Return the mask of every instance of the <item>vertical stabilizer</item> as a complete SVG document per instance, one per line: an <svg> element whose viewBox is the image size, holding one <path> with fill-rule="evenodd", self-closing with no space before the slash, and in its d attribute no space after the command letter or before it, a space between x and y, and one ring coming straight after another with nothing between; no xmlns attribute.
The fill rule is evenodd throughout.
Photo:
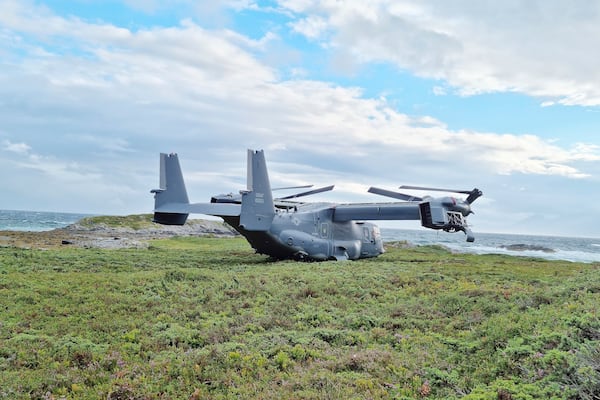
<svg viewBox="0 0 600 400"><path fill-rule="evenodd" d="M166 212L156 211L167 206L179 205L183 204L187 205L189 202L187 193L177 154L170 154L160 153L160 177L159 182L160 188L151 191L155 196L155 207L154 222L170 225L183 225L187 218L188 214Z"/></svg>
<svg viewBox="0 0 600 400"><path fill-rule="evenodd" d="M264 153L262 150L258 151L248 150L247 191L242 193L242 203L240 219L240 226L245 229L251 231L265 231L269 229L275 214L275 210L268 174Z"/></svg>
<svg viewBox="0 0 600 400"><path fill-rule="evenodd" d="M245 189L249 192L253 190L253 160L255 156L255 152L253 150L249 149L247 151L247 189Z"/></svg>

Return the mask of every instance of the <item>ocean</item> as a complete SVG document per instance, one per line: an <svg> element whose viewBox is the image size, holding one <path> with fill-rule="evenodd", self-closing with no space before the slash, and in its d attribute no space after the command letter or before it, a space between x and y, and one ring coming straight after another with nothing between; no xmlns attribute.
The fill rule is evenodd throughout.
<svg viewBox="0 0 600 400"><path fill-rule="evenodd" d="M506 234L480 233L475 232L476 239L474 243L467 243L465 235L461 233L447 233L425 229L419 230L412 230L381 228L382 237L384 241L406 241L416 245L422 245L437 244L442 245L456 252L483 254L504 254L527 257L536 257L553 260L563 260L577 262L600 262L600 239ZM0 210L0 230L33 231L45 231L64 227L90 215L86 214L28 211Z"/></svg>
<svg viewBox="0 0 600 400"><path fill-rule="evenodd" d="M462 233L448 233L426 229L420 230L409 230L380 228L383 241L402 240L418 245L440 244L456 252L483 254L503 254L527 257L537 257L552 260L563 260L575 262L600 262L600 239L567 237L527 235L484 233L475 232L475 242L471 243L466 242L466 236Z"/></svg>
<svg viewBox="0 0 600 400"><path fill-rule="evenodd" d="M46 231L64 227L90 215L86 214L63 213L53 212L23 211L11 210L0 210L0 230L25 231Z"/></svg>

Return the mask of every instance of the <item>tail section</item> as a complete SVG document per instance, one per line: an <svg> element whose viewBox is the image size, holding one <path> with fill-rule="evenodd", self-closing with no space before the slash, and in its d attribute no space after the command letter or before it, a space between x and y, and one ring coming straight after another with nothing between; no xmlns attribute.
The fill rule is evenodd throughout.
<svg viewBox="0 0 600 400"><path fill-rule="evenodd" d="M175 212L175 210L180 209L182 205L188 205L189 201L177 154L172 153L170 154L160 153L160 188L150 191L154 193L155 203L155 211L153 221L157 223L168 225L183 225L187 219L188 213L183 213Z"/></svg>
<svg viewBox="0 0 600 400"><path fill-rule="evenodd" d="M242 193L242 202L240 218L240 227L249 231L265 231L270 228L275 212L275 208L272 195L264 153L262 150L258 151L248 150L247 179L247 190Z"/></svg>
<svg viewBox="0 0 600 400"><path fill-rule="evenodd" d="M248 150L248 165L247 190L241 192L241 204L201 203L190 204L184 182L177 154L160 154L160 188L150 191L154 194L155 204L153 221L164 225L183 225L186 221L189 213L196 213L220 216L240 216L240 227L248 231L265 231L269 229L275 214L275 209L265 159L263 151Z"/></svg>

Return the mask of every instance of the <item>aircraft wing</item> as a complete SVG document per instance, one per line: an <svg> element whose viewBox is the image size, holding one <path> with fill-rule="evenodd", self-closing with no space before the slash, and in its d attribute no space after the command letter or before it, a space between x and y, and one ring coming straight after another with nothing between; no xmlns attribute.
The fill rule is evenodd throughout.
<svg viewBox="0 0 600 400"><path fill-rule="evenodd" d="M448 205L445 198L439 199L430 199L426 201L417 202L395 203L342 204L334 207L333 221L338 222L357 220L420 220L423 227L450 232L463 231L467 236L467 241L470 242L474 241L474 237L466 222L465 217L460 209L452 208L452 205L456 206L455 200Z"/></svg>
<svg viewBox="0 0 600 400"><path fill-rule="evenodd" d="M365 203L363 204L340 204L334 207L333 220L337 222L355 220L420 220L419 205L414 203Z"/></svg>

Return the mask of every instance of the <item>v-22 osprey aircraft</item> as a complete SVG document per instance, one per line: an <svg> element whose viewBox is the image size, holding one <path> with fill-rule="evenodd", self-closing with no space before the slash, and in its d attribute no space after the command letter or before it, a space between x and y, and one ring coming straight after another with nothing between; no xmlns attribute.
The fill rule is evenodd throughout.
<svg viewBox="0 0 600 400"><path fill-rule="evenodd" d="M235 194L214 195L209 203L190 203L188 197L177 154L160 154L160 188L152 190L155 201L153 222L167 225L183 225L191 213L210 215L220 217L244 236L256 252L278 259L291 259L309 261L338 260L352 260L379 256L384 250L378 226L366 221L375 220L420 220L423 227L450 232L464 231L469 242L474 241L474 237L466 222L466 217L472 213L471 204L483 193L478 189L465 191L409 186L399 188L463 193L468 196L464 200L451 197L419 197L375 187L370 187L369 192L397 199L402 202L358 203L339 204L298 202L296 198L333 189L329 186L274 199L270 185L264 151L248 150L247 169L247 189ZM302 186L284 189L306 188Z"/></svg>

